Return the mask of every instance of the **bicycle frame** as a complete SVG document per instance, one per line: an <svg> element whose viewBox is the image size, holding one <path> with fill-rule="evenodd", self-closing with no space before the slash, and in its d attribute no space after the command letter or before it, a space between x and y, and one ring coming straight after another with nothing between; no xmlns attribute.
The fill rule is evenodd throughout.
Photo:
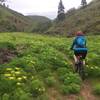
<svg viewBox="0 0 100 100"><path fill-rule="evenodd" d="M84 68L83 63L83 59L82 55L78 55L77 58L78 62L77 67L77 71L82 79L84 80Z"/></svg>
<svg viewBox="0 0 100 100"><path fill-rule="evenodd" d="M77 57L78 63L83 63L83 60L82 55L78 55Z"/></svg>

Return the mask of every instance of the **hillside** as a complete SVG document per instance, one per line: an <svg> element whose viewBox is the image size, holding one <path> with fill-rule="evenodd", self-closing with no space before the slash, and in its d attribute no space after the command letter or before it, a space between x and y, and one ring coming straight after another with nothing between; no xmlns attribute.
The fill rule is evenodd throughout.
<svg viewBox="0 0 100 100"><path fill-rule="evenodd" d="M42 23L50 21L50 19L46 17L42 16L33 15L35 16L31 15L28 15L30 16L26 16L30 18L35 22L38 23Z"/></svg>
<svg viewBox="0 0 100 100"><path fill-rule="evenodd" d="M23 33L1 33L0 38L0 99L3 100L99 100L100 94L100 49L99 51L100 43L100 36L95 36L97 37L91 36L87 37L88 41L88 45L89 51L86 62L87 62L85 69L85 81L82 81L78 73L75 73L73 67L72 59L73 55L72 51L69 50L69 47L72 42L72 38L66 38L49 36L35 35Z"/></svg>
<svg viewBox="0 0 100 100"><path fill-rule="evenodd" d="M30 15L26 17L30 18L33 22L32 26L30 30L32 31L30 32L35 32L42 33L46 31L51 27L52 23L52 21L48 18L44 16L40 16L34 15L35 16Z"/></svg>
<svg viewBox="0 0 100 100"><path fill-rule="evenodd" d="M59 34L64 35L62 34L69 35L68 33L72 33L72 34L76 32L78 30L82 30L88 34L88 35L92 33L91 32L95 34L99 34L100 32L100 0L94 0L84 8L82 8L82 7L78 9L73 9L75 8L70 9L66 14L66 17L64 21L60 22L55 20L55 21L53 25L47 32L49 34Z"/></svg>
<svg viewBox="0 0 100 100"><path fill-rule="evenodd" d="M46 30L46 28L45 27L47 27L48 25L48 23L51 24L51 22L50 19L42 16L25 16L15 11L14 11L6 7L2 6L2 5L0 5L0 32L7 32L7 31L17 32L18 31L19 32L19 31L22 31L22 32L33 32L34 29L36 29L36 28L41 28L42 27L42 30L43 30L43 28L45 28L44 30ZM43 24L47 24L47 25L45 25L45 27L43 26ZM40 24L42 24L42 26L39 26ZM39 26L39 27L38 26ZM38 29L39 30L39 29Z"/></svg>
<svg viewBox="0 0 100 100"><path fill-rule="evenodd" d="M0 32L7 31L25 31L31 26L32 22L31 20L27 18L23 15L8 8L1 5L0 6Z"/></svg>

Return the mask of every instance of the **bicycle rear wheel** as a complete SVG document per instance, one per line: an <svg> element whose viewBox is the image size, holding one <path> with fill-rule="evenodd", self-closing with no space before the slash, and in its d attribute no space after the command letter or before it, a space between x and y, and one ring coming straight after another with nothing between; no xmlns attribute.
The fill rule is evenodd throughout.
<svg viewBox="0 0 100 100"><path fill-rule="evenodd" d="M80 63L78 68L78 72L82 80L86 79L85 78L85 76L84 67L82 63Z"/></svg>

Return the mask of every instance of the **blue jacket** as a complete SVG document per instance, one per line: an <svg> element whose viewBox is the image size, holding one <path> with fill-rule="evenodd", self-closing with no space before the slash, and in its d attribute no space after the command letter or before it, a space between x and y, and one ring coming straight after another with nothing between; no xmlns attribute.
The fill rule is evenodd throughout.
<svg viewBox="0 0 100 100"><path fill-rule="evenodd" d="M83 38L84 38L86 42L86 38L83 36L77 36L74 40L72 45L71 48L72 50L77 51L87 51L86 43L85 41L85 45L84 48L79 47L77 44L77 39L82 37Z"/></svg>

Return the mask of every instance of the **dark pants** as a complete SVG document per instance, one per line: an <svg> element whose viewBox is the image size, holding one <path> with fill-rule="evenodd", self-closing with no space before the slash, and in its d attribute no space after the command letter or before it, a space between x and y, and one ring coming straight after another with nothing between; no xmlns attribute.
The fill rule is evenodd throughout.
<svg viewBox="0 0 100 100"><path fill-rule="evenodd" d="M87 51L74 51L74 53L76 57L80 55L82 55L82 58L85 59L87 54Z"/></svg>

